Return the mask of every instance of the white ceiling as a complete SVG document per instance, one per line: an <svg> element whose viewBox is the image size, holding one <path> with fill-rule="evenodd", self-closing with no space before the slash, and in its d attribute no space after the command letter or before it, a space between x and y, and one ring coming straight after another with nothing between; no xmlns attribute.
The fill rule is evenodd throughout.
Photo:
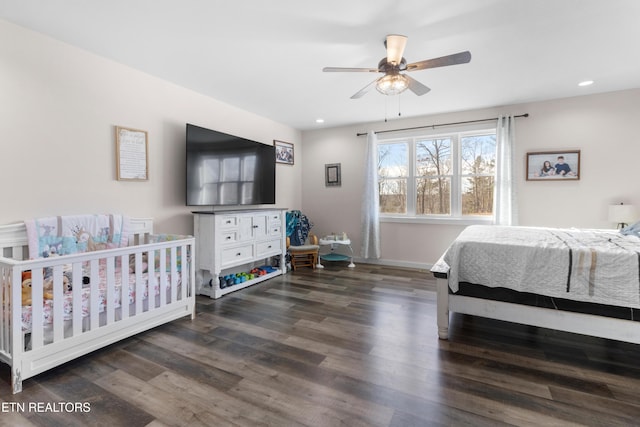
<svg viewBox="0 0 640 427"><path fill-rule="evenodd" d="M399 112L406 117L573 96L640 87L640 0L325 0L312 2L301 0L178 0L0 0L0 17L235 106L302 130L396 118ZM373 90L356 101L349 97L380 75L369 73L322 73L324 66L374 68L386 54L382 43L388 33L409 36L404 57L412 62L469 50L473 57L469 64L411 72L411 76L433 89L421 98L408 91L397 97L386 97ZM591 87L578 87L578 82L588 79L596 81ZM324 118L325 124L318 125L315 118Z"/></svg>

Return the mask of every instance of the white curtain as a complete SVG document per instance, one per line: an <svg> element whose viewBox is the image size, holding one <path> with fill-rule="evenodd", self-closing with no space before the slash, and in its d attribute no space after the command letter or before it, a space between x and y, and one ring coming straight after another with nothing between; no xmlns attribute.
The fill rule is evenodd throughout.
<svg viewBox="0 0 640 427"><path fill-rule="evenodd" d="M499 115L496 131L496 144L497 158L496 181L494 203L495 223L499 225L517 225L516 177L514 171L515 164L514 160L515 146L515 119L512 115L506 116Z"/></svg>
<svg viewBox="0 0 640 427"><path fill-rule="evenodd" d="M377 166L377 138L374 132L370 130L367 135L367 139L365 159L365 164L364 191L362 201L361 215L362 221L362 243L361 250L362 256L366 259L380 259L379 204Z"/></svg>

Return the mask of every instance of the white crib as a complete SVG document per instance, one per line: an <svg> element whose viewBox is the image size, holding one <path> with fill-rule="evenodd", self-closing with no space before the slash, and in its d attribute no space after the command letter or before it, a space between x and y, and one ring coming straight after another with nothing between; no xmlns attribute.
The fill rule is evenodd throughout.
<svg viewBox="0 0 640 427"><path fill-rule="evenodd" d="M193 318L195 314L195 272L193 262L195 238L182 236L151 244L154 229L152 220L147 218L130 218L130 246L33 260L28 260L27 236L24 222L0 227L0 360L11 366L13 394L22 391L22 381L90 352L164 323L189 315ZM32 281L31 305L23 308L22 295L23 272L30 272ZM53 279L53 296L46 299L43 285L45 272ZM63 288L64 274L71 278L71 291L65 292ZM25 317L29 317L30 323L25 325Z"/></svg>

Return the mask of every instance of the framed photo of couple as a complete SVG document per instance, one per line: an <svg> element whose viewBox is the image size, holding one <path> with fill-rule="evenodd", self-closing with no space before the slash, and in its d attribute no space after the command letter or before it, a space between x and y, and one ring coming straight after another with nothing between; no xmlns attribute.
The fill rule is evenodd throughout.
<svg viewBox="0 0 640 427"><path fill-rule="evenodd" d="M526 164L526 180L531 181L564 180L576 180L580 179L580 150L573 150L571 151L561 151L533 152L527 153Z"/></svg>

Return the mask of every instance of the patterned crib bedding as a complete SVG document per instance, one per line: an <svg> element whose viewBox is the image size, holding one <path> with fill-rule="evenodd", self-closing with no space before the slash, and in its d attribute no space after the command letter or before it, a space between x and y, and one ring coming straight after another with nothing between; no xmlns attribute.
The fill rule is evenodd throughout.
<svg viewBox="0 0 640 427"><path fill-rule="evenodd" d="M152 281L152 290L149 289L149 273L144 271L141 276L144 286L143 300L148 299L150 294L155 297L159 296L162 280L166 281L168 291L174 282L170 272L156 272L152 274L156 277ZM106 310L107 298L107 271L105 263L100 263L98 293L98 313L102 313ZM114 308L119 308L123 305L122 278L121 269L118 265L115 270ZM91 298L91 288L89 284L82 284L81 299L82 318L90 316ZM31 332L33 320L33 305L22 305L22 332ZM63 292L63 312L65 321L72 319L73 311L73 292L71 290ZM124 296L127 306L136 302L136 274L131 271L128 275L129 282L128 291ZM45 326L53 323L53 299L43 299L43 322ZM180 270L175 276L175 285L179 287L182 283Z"/></svg>

